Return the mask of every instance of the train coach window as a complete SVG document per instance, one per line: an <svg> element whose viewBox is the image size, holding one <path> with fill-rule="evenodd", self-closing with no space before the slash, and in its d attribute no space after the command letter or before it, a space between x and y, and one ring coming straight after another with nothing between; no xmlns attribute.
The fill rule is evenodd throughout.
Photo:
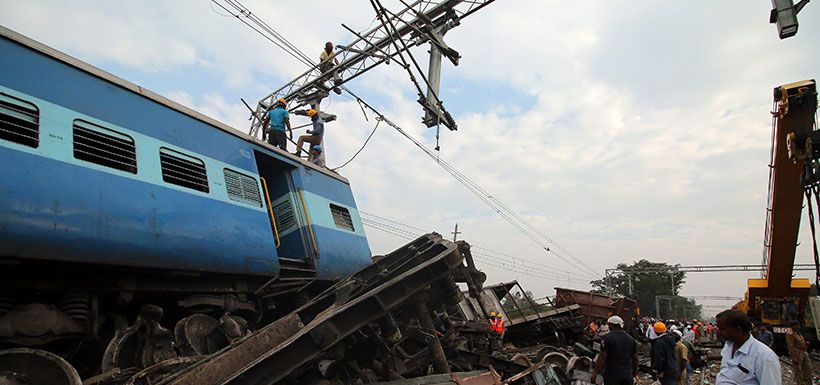
<svg viewBox="0 0 820 385"><path fill-rule="evenodd" d="M349 210L346 208L332 204L329 204L330 208L335 225L339 228L351 231L355 231L355 228L353 224Z"/></svg>
<svg viewBox="0 0 820 385"><path fill-rule="evenodd" d="M73 120L73 153L75 158L108 167L136 174L137 170L135 143L133 137L81 120Z"/></svg>
<svg viewBox="0 0 820 385"><path fill-rule="evenodd" d="M11 96L4 93L0 93L0 139L9 141L31 147L37 148L39 144L39 110L35 105Z"/></svg>
<svg viewBox="0 0 820 385"><path fill-rule="evenodd" d="M257 206L262 208L262 199L259 190L258 184L256 179L250 176L242 174L226 168L224 169L225 181L228 195L231 200L237 201Z"/></svg>
<svg viewBox="0 0 820 385"><path fill-rule="evenodd" d="M184 187L207 193L209 192L209 188L205 166L203 161L194 157L172 150L165 148L160 148L160 157L163 181Z"/></svg>

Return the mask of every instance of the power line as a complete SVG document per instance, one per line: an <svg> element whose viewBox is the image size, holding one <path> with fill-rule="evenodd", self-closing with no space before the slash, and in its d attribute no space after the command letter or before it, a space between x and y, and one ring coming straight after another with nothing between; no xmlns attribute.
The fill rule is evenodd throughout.
<svg viewBox="0 0 820 385"><path fill-rule="evenodd" d="M291 56L310 67L318 66L318 64L313 63L307 55L285 38L269 25L254 14L237 0L221 0L234 9L233 11L216 0L211 0L211 3L216 5L238 20L287 53ZM217 13L214 9L214 12L222 16L226 15Z"/></svg>
<svg viewBox="0 0 820 385"><path fill-rule="evenodd" d="M380 216L364 211L358 212L363 215L362 221L367 224L372 224L381 225L388 228L393 231L397 231L412 237L417 237L421 234L429 231L413 226L397 220ZM564 270L559 269L532 261L500 251L473 244L471 244L471 248L485 251L497 255L506 257L515 263L522 265L530 265L528 267L552 273L559 272L564 275L580 279L596 278L593 276L583 276ZM412 229L421 233L417 233L406 229ZM483 254L479 252L474 252L474 254ZM373 217L379 220L373 219L366 217ZM395 227L402 226L403 228ZM383 222L390 222L388 224ZM485 252L483 255L487 255Z"/></svg>
<svg viewBox="0 0 820 385"><path fill-rule="evenodd" d="M374 112L379 115L380 120L385 120L404 136L415 144L469 190L521 232L543 248L547 252L551 252L565 262L580 270L585 270L595 275L595 270L590 267L526 220L498 199L490 194L474 181L470 179L450 164L440 158L437 153L433 152L402 129L388 120L380 113L355 95L349 89L343 88L350 94ZM212 4L215 4L267 39L290 55L312 68L318 65L313 63L307 55L269 25L254 14L238 0L223 0L228 6L233 7L237 14L216 1L212 0ZM345 162L340 168L352 161L364 148L376 130L378 123L362 146L349 161ZM546 245L538 236L544 239L555 248L581 265L583 269ZM389 12L376 0L372 4L380 17L382 12ZM410 58L416 66L417 70L421 70L411 54ZM390 21L390 26L395 34L396 28ZM405 67L410 69L402 56ZM402 51L396 46L400 56ZM426 82L426 78L421 74L422 78ZM442 107L439 100L439 107Z"/></svg>
<svg viewBox="0 0 820 385"><path fill-rule="evenodd" d="M588 282L587 277L582 277L566 271L558 270L559 274L551 267L528 261L522 258L494 250L475 245L471 245L472 248L484 250L497 255L493 255L475 251L471 254L484 263L509 271L514 271L533 276L564 281ZM372 216L380 219L383 221L364 217L361 218L364 225L407 240L413 240L422 235L406 229L409 227L418 230L424 233L428 231L398 221L361 211L359 212L365 216ZM510 258L505 260L498 255ZM396 227L398 226L403 226L406 228Z"/></svg>
<svg viewBox="0 0 820 385"><path fill-rule="evenodd" d="M429 231L418 227L417 227L404 223L398 221L393 219L387 218L371 213L364 211L359 211L359 213L364 215L369 216L393 223L397 224L419 231L423 232L427 232Z"/></svg>
<svg viewBox="0 0 820 385"><path fill-rule="evenodd" d="M597 276L597 272L546 235L513 211L505 204L484 189L474 181L470 179L453 166L441 158L432 150L409 134L378 111L345 87L341 87L363 105L375 113L385 122L414 144L477 197L522 233L547 252L550 252L563 261L581 271ZM543 240L538 237L539 235L555 246L558 251L550 248ZM569 259L575 260L577 264L570 261Z"/></svg>
<svg viewBox="0 0 820 385"><path fill-rule="evenodd" d="M382 120L378 119L376 124L358 151L356 151L352 157L341 165L337 167L332 169L334 171L338 170L345 166L354 160L359 153L364 150L364 149L376 131L381 121Z"/></svg>

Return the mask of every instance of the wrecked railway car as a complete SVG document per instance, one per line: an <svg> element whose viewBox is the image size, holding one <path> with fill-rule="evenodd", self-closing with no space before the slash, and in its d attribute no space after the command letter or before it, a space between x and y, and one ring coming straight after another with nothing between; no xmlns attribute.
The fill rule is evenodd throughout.
<svg viewBox="0 0 820 385"><path fill-rule="evenodd" d="M458 306L463 297L458 284L467 285L469 297L477 298L486 276L475 268L466 242L453 243L431 233L390 254L372 259L348 180L342 176L302 160L189 109L0 26L0 195L0 382L67 385L176 384L326 384L330 382L389 382L454 373L452 378L472 378L480 382L514 378L520 384L564 383L588 377L589 359L552 347L539 347L528 357L500 355L485 321L466 319ZM526 316L509 327L535 323L539 320Z"/></svg>
<svg viewBox="0 0 820 385"><path fill-rule="evenodd" d="M59 366L65 357L83 373L94 373L102 359L103 367L127 366L135 360L116 353L137 350L144 366L166 357L179 340L211 340L196 352L217 350L240 332L288 312L337 280L371 264L371 254L348 180L167 99L0 26L0 291L0 347L32 348L14 353L39 360L41 351L55 352L59 357L45 356L43 365ZM123 332L140 317L171 328L152 337L153 345L138 331ZM202 329L222 328L221 336L207 337ZM96 362L80 362L76 357L94 355Z"/></svg>
<svg viewBox="0 0 820 385"><path fill-rule="evenodd" d="M464 316L470 320L487 323L485 313L495 312L501 315L505 325L504 342L510 342L518 346L530 346L539 344L570 345L576 341L583 327L579 322L579 316L576 312L580 309L580 305L574 304L558 307L551 302L545 303L539 303L525 295L517 299L512 293L515 288L520 293L525 293L517 281L496 284L484 286L477 297L470 296L468 290L459 305ZM504 303L508 304L505 308Z"/></svg>
<svg viewBox="0 0 820 385"><path fill-rule="evenodd" d="M637 326L638 306L635 300L628 298L615 298L600 294L589 292L565 288L555 288L556 294L553 301L556 306L568 306L574 304L581 306L577 312L581 317L580 320L584 326L593 321L605 321L609 316L617 315L621 317L625 322L624 328L631 329Z"/></svg>

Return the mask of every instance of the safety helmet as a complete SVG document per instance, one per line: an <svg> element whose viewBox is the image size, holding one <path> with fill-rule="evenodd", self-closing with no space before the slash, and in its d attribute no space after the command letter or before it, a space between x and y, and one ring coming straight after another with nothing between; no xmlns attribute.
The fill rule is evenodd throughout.
<svg viewBox="0 0 820 385"><path fill-rule="evenodd" d="M609 324L612 324L621 326L622 328L624 324L624 323L623 319L620 317L616 315L611 317L607 320L608 325Z"/></svg>
<svg viewBox="0 0 820 385"><path fill-rule="evenodd" d="M277 103L281 103L284 107L285 106L287 105L287 101L283 98L279 98L277 101Z"/></svg>
<svg viewBox="0 0 820 385"><path fill-rule="evenodd" d="M322 148L321 145L315 145L311 147L311 150L316 150L314 151L322 152Z"/></svg>
<svg viewBox="0 0 820 385"><path fill-rule="evenodd" d="M307 115L308 117L312 117L317 114L318 111L314 109L310 109L307 111Z"/></svg>
<svg viewBox="0 0 820 385"><path fill-rule="evenodd" d="M656 322L653 326L653 328L654 332L659 333L664 333L667 331L667 327L666 326L663 322Z"/></svg>
<svg viewBox="0 0 820 385"><path fill-rule="evenodd" d="M493 311L490 313L491 318L492 317L496 317L497 315L497 313Z"/></svg>

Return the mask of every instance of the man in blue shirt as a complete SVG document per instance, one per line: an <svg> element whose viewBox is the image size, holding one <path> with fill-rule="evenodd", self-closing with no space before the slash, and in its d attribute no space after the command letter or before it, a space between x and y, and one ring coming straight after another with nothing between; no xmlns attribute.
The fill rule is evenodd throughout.
<svg viewBox="0 0 820 385"><path fill-rule="evenodd" d="M651 347L651 366L653 370L654 377L659 380L662 385L676 385L681 373L675 355L675 348L676 342L672 334L668 332L665 324L661 322L657 322L652 328L659 336L654 342Z"/></svg>
<svg viewBox="0 0 820 385"><path fill-rule="evenodd" d="M307 142L313 145L321 145L323 140L324 126L324 121L319 115L318 111L314 109L307 110L307 114L312 120L312 130L306 130L307 135L303 135L299 137L296 144L297 150L293 155L301 156L302 146L305 142Z"/></svg>
<svg viewBox="0 0 820 385"><path fill-rule="evenodd" d="M592 383L595 383L598 374L603 373L603 385L633 385L637 372L638 367L637 352L637 345L635 341L623 328L624 322L622 318L618 316L612 316L606 321L611 331L601 337L601 352L596 359L591 378Z"/></svg>
<svg viewBox="0 0 820 385"><path fill-rule="evenodd" d="M767 330L766 324L759 324L759 333L756 337L760 342L764 343L767 347L771 348L773 343L774 337L773 333Z"/></svg>
<svg viewBox="0 0 820 385"><path fill-rule="evenodd" d="M715 385L782 385L782 376L780 362L776 354L767 346L750 335L752 327L751 322L745 314L734 310L727 310L716 315L719 332L726 341L721 352L722 356L720 370L715 381Z"/></svg>
<svg viewBox="0 0 820 385"><path fill-rule="evenodd" d="M263 126L267 127L268 143L278 147L283 150L287 151L287 140L285 134L286 128L289 133L291 140L292 138L292 131L289 119L289 114L285 107L287 103L285 99L279 98L275 104L274 108L268 111L264 123L263 121Z"/></svg>

